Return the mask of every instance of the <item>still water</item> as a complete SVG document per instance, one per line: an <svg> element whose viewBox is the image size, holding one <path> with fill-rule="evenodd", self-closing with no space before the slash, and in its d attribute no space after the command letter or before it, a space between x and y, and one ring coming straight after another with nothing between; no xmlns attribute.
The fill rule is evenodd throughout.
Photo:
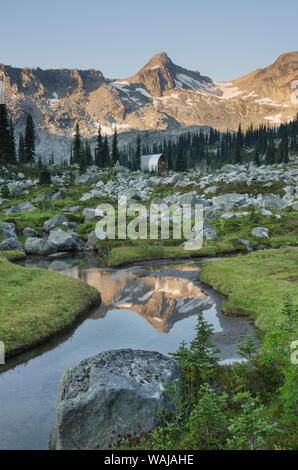
<svg viewBox="0 0 298 470"><path fill-rule="evenodd" d="M70 258L51 260L26 259L25 265L58 270L64 274L82 280L95 287L101 292L102 304L90 311L86 318L74 327L69 333L38 348L10 359L5 366L0 366L0 449L46 449L61 378L66 369L75 365L83 359L99 353L105 350L127 348L159 351L164 354L175 351L183 340L189 342L193 339L197 313L201 311L207 321L213 325L214 331L213 341L221 351L220 358L224 364L239 359L236 352L236 346L248 334L254 335L254 328L246 321L239 318L222 316L220 308L222 299L211 290L201 286L198 280L202 262L210 262L206 259L199 262L190 261L145 263L122 269L108 269L100 266L96 257L90 256L83 258Z"/></svg>

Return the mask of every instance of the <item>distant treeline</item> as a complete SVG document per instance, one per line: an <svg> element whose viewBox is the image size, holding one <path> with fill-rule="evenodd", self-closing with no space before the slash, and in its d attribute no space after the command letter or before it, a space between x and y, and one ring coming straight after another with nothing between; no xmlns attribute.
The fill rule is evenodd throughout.
<svg viewBox="0 0 298 470"><path fill-rule="evenodd" d="M75 136L71 145L70 155L68 159L60 159L59 163L66 166L75 163L79 165L81 170L90 165L95 164L102 168L114 166L118 160L122 166L135 170L140 169L140 155L163 153L167 157L169 170L185 171L202 167L218 168L227 163L246 163L252 161L257 165L264 163L268 164L289 162L289 151L298 151L298 114L294 120L286 124L282 124L278 127L272 127L263 124L256 128L251 125L244 133L240 125L237 131L220 132L210 127L210 132L184 133L177 138L165 139L160 145L144 146L139 135L135 144L119 150L117 129L115 127L111 145L109 145L107 136L102 136L100 126L96 139L85 139L81 138L79 123L75 126ZM41 165L41 155L37 158L35 150L35 133L33 120L31 114L27 116L25 130L19 134L18 145L16 149L13 121L9 119L5 103L0 105L0 165L23 163ZM50 156L42 156L43 161L47 161L51 164L58 163L53 151Z"/></svg>
<svg viewBox="0 0 298 470"><path fill-rule="evenodd" d="M211 128L209 134L202 131L198 133L187 133L183 134L177 139L170 139L164 140L162 144L150 146L141 146L141 154L155 154L162 153L167 157L169 168L178 171L184 171L197 168L203 165L212 168L217 168L226 163L242 163L254 161L257 166L263 163L270 164L283 162L287 163L289 158L289 151L298 151L298 115L293 121L274 128L264 125L255 128L251 125L247 131L243 132L240 124L237 132L229 131L223 133ZM123 165L134 169L136 165L136 149L130 147L123 149L120 153L120 161Z"/></svg>

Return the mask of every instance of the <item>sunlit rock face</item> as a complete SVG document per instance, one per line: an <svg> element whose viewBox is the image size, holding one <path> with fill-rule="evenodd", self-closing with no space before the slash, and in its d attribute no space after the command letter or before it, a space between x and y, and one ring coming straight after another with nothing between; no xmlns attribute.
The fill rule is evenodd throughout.
<svg viewBox="0 0 298 470"><path fill-rule="evenodd" d="M79 279L83 280L100 291L102 300L101 308L96 312L96 318L103 318L110 308L127 309L133 310L141 315L155 328L160 332L167 333L176 322L191 315L196 314L211 307L213 303L209 296L205 295L199 287L194 284L191 280L180 277L175 277L168 275L161 275L157 273L151 273L145 270L141 271L129 270L115 273L114 271L94 268L81 271L79 268L75 267L65 271L65 273ZM198 268L189 267L189 271L194 279ZM168 270L162 270L166 274ZM177 272L174 270L173 275Z"/></svg>
<svg viewBox="0 0 298 470"><path fill-rule="evenodd" d="M32 113L37 135L36 144L37 154L49 156L53 153L58 156L69 157L69 145L74 133L74 126L79 120L81 135L86 138L95 137L100 125L103 134L112 135L115 124L120 134L119 145L126 145L142 131L146 131L155 132L156 138L162 142L166 135L159 135L159 131L174 132L185 131L186 126L212 126L225 132L227 128L236 130L240 122L244 128L265 123L272 125L277 125L295 118L297 111L297 104L291 86L297 79L298 51L283 54L271 65L263 69L258 69L245 76L229 82L219 82L194 70L189 70L173 63L165 52L157 54L134 75L125 79L108 79L98 70L57 69L45 70L38 68L17 68L0 64L0 80L4 80L7 107L14 123L16 132L23 131L27 113ZM142 143L146 138L146 132L142 134Z"/></svg>

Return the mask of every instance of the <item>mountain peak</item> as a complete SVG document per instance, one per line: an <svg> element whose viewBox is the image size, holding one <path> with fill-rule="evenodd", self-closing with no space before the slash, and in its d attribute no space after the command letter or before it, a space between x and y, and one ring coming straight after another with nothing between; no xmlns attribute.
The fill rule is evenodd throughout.
<svg viewBox="0 0 298 470"><path fill-rule="evenodd" d="M155 54L148 63L148 64L153 63L172 63L171 59L168 56L166 52L161 52L156 54Z"/></svg>
<svg viewBox="0 0 298 470"><path fill-rule="evenodd" d="M185 69L173 63L171 59L168 56L166 52L160 52L153 56L149 62L135 75L127 79L128 82L134 84L143 84L153 96L162 97L165 91L172 90L176 88L193 89L205 87L206 83L211 83L211 80L207 77L202 77L199 72L196 72Z"/></svg>

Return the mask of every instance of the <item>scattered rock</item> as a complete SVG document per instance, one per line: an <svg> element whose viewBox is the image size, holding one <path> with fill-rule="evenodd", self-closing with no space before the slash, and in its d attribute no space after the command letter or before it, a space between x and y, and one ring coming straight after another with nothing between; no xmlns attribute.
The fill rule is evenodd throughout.
<svg viewBox="0 0 298 470"><path fill-rule="evenodd" d="M66 371L61 381L59 398L55 410L55 416L49 443L49 449L62 450L105 449L111 446L116 446L119 436L137 436L144 432L150 432L158 423L159 419L157 415L158 411L172 406L171 400L165 389L165 385L170 385L177 378L179 383L181 389L181 374L179 365L173 360L157 352L125 349L104 352L91 358L83 360L80 364Z"/></svg>
<svg viewBox="0 0 298 470"><path fill-rule="evenodd" d="M23 251L24 249L23 245L15 238L8 238L0 243L0 250L16 250Z"/></svg>
<svg viewBox="0 0 298 470"><path fill-rule="evenodd" d="M56 215L46 221L45 222L43 226L43 230L47 232L48 232L53 229L60 226L64 226L67 227L68 225L68 219L65 217L60 215Z"/></svg>
<svg viewBox="0 0 298 470"><path fill-rule="evenodd" d="M58 228L51 231L48 240L58 251L73 251L77 249L77 244L75 238L69 232L65 232L65 231L59 228Z"/></svg>
<svg viewBox="0 0 298 470"><path fill-rule="evenodd" d="M56 251L56 247L45 238L28 237L26 241L25 246L25 250L27 254L40 255L47 255L52 253Z"/></svg>
<svg viewBox="0 0 298 470"><path fill-rule="evenodd" d="M269 230L267 228L261 227L256 227L252 229L251 234L253 236L259 238L269 238Z"/></svg>
<svg viewBox="0 0 298 470"><path fill-rule="evenodd" d="M15 228L15 224L6 222L1 222L0 220L0 241L6 240L12 238L18 239L17 238L17 236Z"/></svg>
<svg viewBox="0 0 298 470"><path fill-rule="evenodd" d="M23 231L23 235L26 237L36 237L38 234L36 230L29 227L26 227Z"/></svg>

